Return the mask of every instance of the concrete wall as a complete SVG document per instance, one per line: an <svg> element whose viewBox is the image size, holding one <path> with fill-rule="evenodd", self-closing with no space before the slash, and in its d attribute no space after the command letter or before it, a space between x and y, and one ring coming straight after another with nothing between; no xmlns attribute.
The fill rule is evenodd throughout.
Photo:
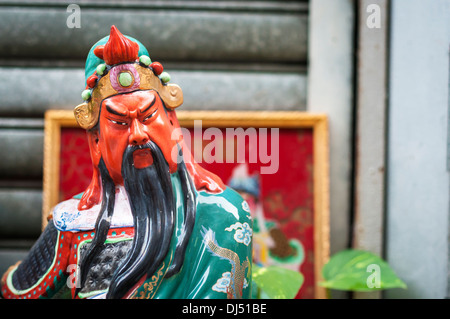
<svg viewBox="0 0 450 319"><path fill-rule="evenodd" d="M387 259L397 273L408 284L408 290L392 290L385 293L387 298L443 298L447 296L448 277L449 193L448 149L449 65L450 23L450 1L440 0L427 1L419 0L391 0L391 42L389 89L390 93L388 134L387 227L386 241Z"/></svg>
<svg viewBox="0 0 450 319"><path fill-rule="evenodd" d="M319 112L328 114L330 129L330 226L330 249L332 254L349 247L350 241L351 188L352 180L352 136L353 96L354 30L355 17L354 2L350 0L311 0L310 5L309 50L307 109L311 112Z"/></svg>

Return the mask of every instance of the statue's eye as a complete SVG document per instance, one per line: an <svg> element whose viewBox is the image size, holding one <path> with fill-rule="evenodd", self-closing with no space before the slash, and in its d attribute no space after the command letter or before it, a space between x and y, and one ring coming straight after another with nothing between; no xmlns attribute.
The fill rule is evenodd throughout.
<svg viewBox="0 0 450 319"><path fill-rule="evenodd" d="M153 113L145 118L144 118L143 122L145 122L155 115L157 112L157 108Z"/></svg>
<svg viewBox="0 0 450 319"><path fill-rule="evenodd" d="M125 122L117 121L110 119L111 122L118 125L126 126L128 124Z"/></svg>

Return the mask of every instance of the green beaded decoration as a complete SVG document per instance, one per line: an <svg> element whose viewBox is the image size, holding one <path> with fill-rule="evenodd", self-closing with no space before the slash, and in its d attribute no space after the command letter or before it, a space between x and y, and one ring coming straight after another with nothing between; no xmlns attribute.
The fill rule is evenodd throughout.
<svg viewBox="0 0 450 319"><path fill-rule="evenodd" d="M91 96L91 90L87 89L83 91L81 95L83 100L88 101Z"/></svg>
<svg viewBox="0 0 450 319"><path fill-rule="evenodd" d="M118 80L121 86L126 87L127 87L131 86L133 82L133 78L131 74L128 72L123 72L119 74Z"/></svg>
<svg viewBox="0 0 450 319"><path fill-rule="evenodd" d="M101 76L103 75L106 68L106 64L101 64L97 66L96 70L97 74Z"/></svg>
<svg viewBox="0 0 450 319"><path fill-rule="evenodd" d="M149 66L152 62L150 58L151 57L145 56L147 55L143 55L139 57L139 62L145 65L145 66Z"/></svg>
<svg viewBox="0 0 450 319"><path fill-rule="evenodd" d="M159 77L164 83L168 83L171 79L170 75L168 75L170 74L166 72L162 72L159 76Z"/></svg>

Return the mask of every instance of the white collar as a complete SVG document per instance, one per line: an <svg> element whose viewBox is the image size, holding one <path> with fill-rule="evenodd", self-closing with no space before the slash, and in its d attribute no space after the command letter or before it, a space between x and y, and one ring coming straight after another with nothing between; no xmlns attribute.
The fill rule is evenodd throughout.
<svg viewBox="0 0 450 319"><path fill-rule="evenodd" d="M79 199L72 198L58 204L53 211L53 220L56 227L61 231L78 231L91 230L95 228L95 224L101 207L101 202L91 208L84 210L78 210ZM111 228L124 227L133 227L133 218L130 207L128 196L123 186L117 186L116 191L114 211L111 222Z"/></svg>

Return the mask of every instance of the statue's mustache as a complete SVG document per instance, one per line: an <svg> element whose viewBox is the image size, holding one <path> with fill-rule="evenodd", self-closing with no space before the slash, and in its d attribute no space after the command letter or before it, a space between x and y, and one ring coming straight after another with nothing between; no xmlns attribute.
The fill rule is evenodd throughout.
<svg viewBox="0 0 450 319"><path fill-rule="evenodd" d="M125 156L132 156L128 162L133 164L136 169L142 169L146 167L150 166L154 164L154 152L156 151L160 152L160 148L154 144L152 148L149 141L148 143L139 145L132 145L128 146L124 153Z"/></svg>
<svg viewBox="0 0 450 319"><path fill-rule="evenodd" d="M138 150L142 150L147 149L151 150L151 141L148 141L148 142L144 144L134 145L129 145L128 144L126 153L129 152L133 153L134 151Z"/></svg>

